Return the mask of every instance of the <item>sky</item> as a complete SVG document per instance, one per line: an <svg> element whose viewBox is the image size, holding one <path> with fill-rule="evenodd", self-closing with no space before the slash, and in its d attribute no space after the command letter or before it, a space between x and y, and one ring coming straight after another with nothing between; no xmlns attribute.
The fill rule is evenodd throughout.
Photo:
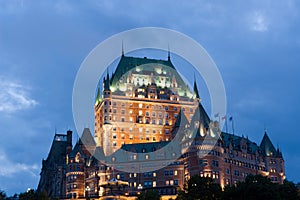
<svg viewBox="0 0 300 200"><path fill-rule="evenodd" d="M112 35L134 28L145 27L160 27L172 29L186 34L204 47L219 68L225 86L227 98L227 114L234 117L235 134L247 136L259 144L266 129L275 146L281 148L285 161L287 179L296 182L300 182L300 175L298 171L300 163L300 155L298 126L300 119L300 77L300 25L300 2L296 0L236 1L139 1L81 0L75 1L59 0L45 1L23 0L0 0L0 171L0 189L11 195L25 191L29 188L37 188L42 159L47 157L55 133L65 133L69 128L76 132L72 114L72 92L76 74L83 60L94 47ZM204 107L208 100L203 98Z"/></svg>

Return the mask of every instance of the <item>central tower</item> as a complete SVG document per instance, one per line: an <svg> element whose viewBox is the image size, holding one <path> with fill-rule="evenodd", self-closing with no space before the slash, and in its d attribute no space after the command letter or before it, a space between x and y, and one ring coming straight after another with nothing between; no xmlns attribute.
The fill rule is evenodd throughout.
<svg viewBox="0 0 300 200"><path fill-rule="evenodd" d="M103 148L105 155L110 155L120 148L124 144L128 144L169 141L175 136L175 125L178 120L183 120L190 122L199 103L200 99L197 91L191 92L189 87L183 80L173 65L169 56L167 60L160 60L134 57L130 57L122 55L115 71L111 76L107 73L102 83L102 87L98 87L97 95L95 103L95 138L97 145Z"/></svg>

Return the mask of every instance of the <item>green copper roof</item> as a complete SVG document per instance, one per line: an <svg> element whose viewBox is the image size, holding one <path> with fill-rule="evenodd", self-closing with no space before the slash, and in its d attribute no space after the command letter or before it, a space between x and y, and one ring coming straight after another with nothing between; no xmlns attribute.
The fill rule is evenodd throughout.
<svg viewBox="0 0 300 200"><path fill-rule="evenodd" d="M161 60L145 58L131 57L124 56L122 55L120 60L115 71L110 79L110 86L115 87L113 88L118 88L119 81L123 78L128 76L128 74L133 72L136 73L147 76L151 76L153 74L155 82L159 87L159 80L157 77L162 75L169 78L168 82L171 84L173 75L175 77L177 84L180 88L178 92L180 96L186 96L187 92L191 95L190 89L176 70L174 66L170 60Z"/></svg>
<svg viewBox="0 0 300 200"><path fill-rule="evenodd" d="M261 149L264 154L264 155L269 156L271 156L273 154L275 157L277 154L277 152L269 137L265 131L261 144L260 143L260 147Z"/></svg>
<svg viewBox="0 0 300 200"><path fill-rule="evenodd" d="M174 69L176 69L175 68L171 62L170 60L165 61L165 60L150 59L145 57L146 58L144 58L121 56L121 57L120 61L113 75L112 80L117 81L121 78L121 76L128 72L129 70L133 69L137 66L143 65L145 64L154 63L158 64L165 65Z"/></svg>

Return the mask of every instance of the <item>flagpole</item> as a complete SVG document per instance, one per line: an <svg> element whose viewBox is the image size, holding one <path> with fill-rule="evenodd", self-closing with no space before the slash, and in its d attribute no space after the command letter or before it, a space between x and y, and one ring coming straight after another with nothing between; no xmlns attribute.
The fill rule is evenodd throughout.
<svg viewBox="0 0 300 200"><path fill-rule="evenodd" d="M232 128L232 132L234 136L234 123L233 118L234 117L230 116L229 121L231 121Z"/></svg>
<svg viewBox="0 0 300 200"><path fill-rule="evenodd" d="M228 133L228 127L227 120L227 116L225 116L225 123L226 129L226 133Z"/></svg>
<svg viewBox="0 0 300 200"><path fill-rule="evenodd" d="M232 127L233 135L235 134L234 131L235 133L234 128L234 121L232 117Z"/></svg>

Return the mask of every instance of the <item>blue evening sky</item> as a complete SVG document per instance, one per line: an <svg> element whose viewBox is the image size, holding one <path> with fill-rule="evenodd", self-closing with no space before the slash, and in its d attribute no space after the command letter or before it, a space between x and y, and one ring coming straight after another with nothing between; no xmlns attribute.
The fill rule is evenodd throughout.
<svg viewBox="0 0 300 200"><path fill-rule="evenodd" d="M256 1L142 1L80 0L76 1L58 0L44 1L22 0L0 0L0 189L5 191L10 195L24 191L28 188L37 188L42 159L46 158L56 129L58 133L64 133L68 129L74 130L71 105L73 84L80 65L89 52L99 43L114 34L133 28L148 26L169 28L183 33L193 38L205 48L217 65L222 75L226 87L228 115L234 116L236 134L248 136L252 140L260 144L265 127L275 146L279 146L285 159L287 179L300 183L299 167L300 163L299 135L297 126L300 122L300 77L300 12L300 2L296 0L274 1L275 0ZM203 99L204 104L209 100Z"/></svg>

